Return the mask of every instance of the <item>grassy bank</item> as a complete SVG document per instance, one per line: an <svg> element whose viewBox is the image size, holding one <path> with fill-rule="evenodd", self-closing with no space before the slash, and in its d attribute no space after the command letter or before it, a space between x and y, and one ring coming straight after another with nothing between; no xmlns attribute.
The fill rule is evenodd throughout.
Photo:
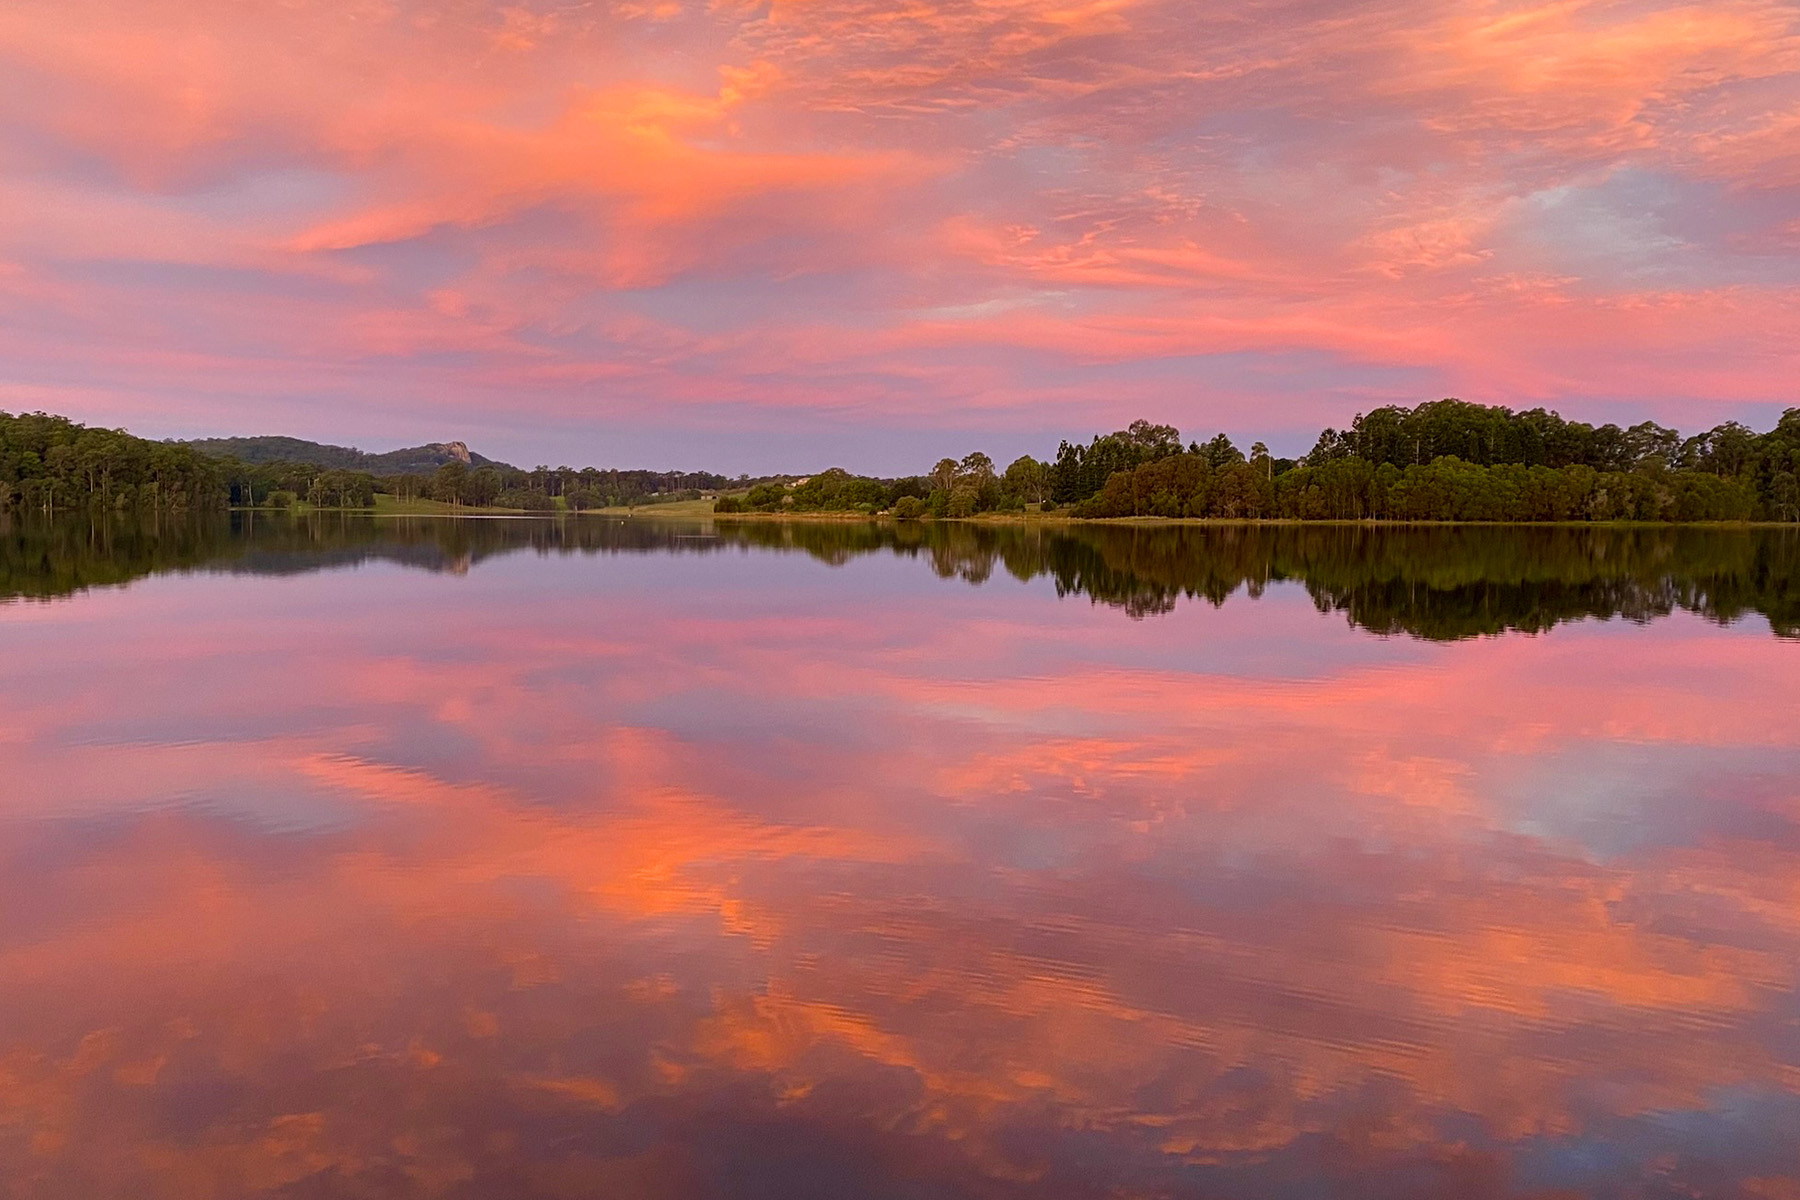
<svg viewBox="0 0 1800 1200"><path fill-rule="evenodd" d="M517 515L523 513L523 509L458 505L422 498L401 499L385 493L375 493L373 507L349 507L321 506L300 502L283 509L262 506L248 507L235 506L231 511L269 515L288 514L299 515L337 512L384 516L417 515Z"/></svg>
<svg viewBox="0 0 1800 1200"><path fill-rule="evenodd" d="M300 503L285 511L262 508L233 510L274 515L281 511L297 515L340 512L380 516L541 516L694 519L747 523L824 523L897 522L891 514L819 511L797 512L760 511L715 515L713 500L695 500L649 505L597 508L578 513L562 508L546 512L532 512L519 508L475 507L419 498L403 500L378 492L373 508L330 508ZM965 524L1015 526L1078 526L1174 527L1305 526L1413 527L1449 525L1568 527L1722 527L1729 528L1784 527L1785 523L1746 521L1603 521L1430 521L1382 519L1306 520L1291 518L1254 518L1078 517L1066 511L987 512L964 517L916 518L920 520Z"/></svg>
<svg viewBox="0 0 1800 1200"><path fill-rule="evenodd" d="M586 510L582 515L620 516L707 517L713 516L714 500L686 500L652 505L620 506Z"/></svg>
<svg viewBox="0 0 1800 1200"><path fill-rule="evenodd" d="M316 513L341 512L380 516L484 516L488 515L567 516L656 516L691 517L712 515L713 500L680 501L663 504L589 509L578 513L563 506L559 497L556 501L558 507L548 510L530 510L506 507L461 505L424 498L402 499L386 493L375 493L373 507L347 507L317 506L302 502L285 509L262 507L234 507L233 511L270 514L287 513L298 515Z"/></svg>
<svg viewBox="0 0 1800 1200"><path fill-rule="evenodd" d="M1127 527L1240 527L1244 526L1299 527L1345 526L1391 528L1454 526L1571 528L1793 528L1792 523L1767 521L1636 521L1632 520L1514 521L1445 521L1382 519L1221 518L1112 517L1076 517L1066 512L984 513L964 517L906 518L920 522L990 525L1122 526ZM893 515L832 512L756 512L716 515L718 522L776 522L797 523L820 522L895 522Z"/></svg>

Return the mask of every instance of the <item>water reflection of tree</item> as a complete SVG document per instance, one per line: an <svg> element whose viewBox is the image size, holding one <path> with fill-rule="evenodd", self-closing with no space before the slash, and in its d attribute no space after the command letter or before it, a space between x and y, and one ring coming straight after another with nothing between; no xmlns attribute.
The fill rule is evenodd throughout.
<svg viewBox="0 0 1800 1200"><path fill-rule="evenodd" d="M747 549L804 554L835 567L875 553L920 559L939 577L983 585L1000 569L1018 581L1049 579L1059 596L1084 596L1138 618L1170 612L1183 599L1219 605L1238 592L1257 597L1272 582L1303 584L1321 612L1342 612L1353 625L1378 633L1452 639L1511 631L1538 631L1591 615L1647 622L1683 609L1723 623L1760 612L1781 636L1800 636L1800 531L1740 528L1245 526L1162 527L990 525L947 522L736 523L700 526L613 519L541 520L378 519L339 513L292 518L242 513L199 518L0 523L0 597L49 598L167 571L198 570L274 574L324 570L380 559L430 571L461 572L502 554L710 554Z"/></svg>
<svg viewBox="0 0 1800 1200"><path fill-rule="evenodd" d="M1761 612L1782 636L1800 636L1800 535L1788 530L1695 528L1263 526L1149 527L1085 526L1057 528L915 523L899 526L788 525L730 529L728 536L757 545L801 549L834 563L857 551L928 552L937 575L984 582L998 561L1017 580L1049 577L1061 596L1084 595L1137 617L1169 612L1181 598L1219 605L1237 592L1256 597L1272 582L1301 582L1322 612L1343 612L1354 625L1379 633L1450 639L1509 631L1538 631L1590 615L1644 622L1684 609L1724 623Z"/></svg>

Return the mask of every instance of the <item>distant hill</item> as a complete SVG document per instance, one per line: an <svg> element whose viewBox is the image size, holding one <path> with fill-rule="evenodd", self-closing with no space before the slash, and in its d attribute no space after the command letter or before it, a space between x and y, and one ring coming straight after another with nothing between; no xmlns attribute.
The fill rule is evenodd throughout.
<svg viewBox="0 0 1800 1200"><path fill-rule="evenodd" d="M475 467L507 465L471 452L463 442L456 441L405 448L378 454L345 447L280 436L197 439L181 443L209 456L234 458L251 465L279 462L302 462L325 468L351 469L377 475L430 474L447 463L460 461Z"/></svg>

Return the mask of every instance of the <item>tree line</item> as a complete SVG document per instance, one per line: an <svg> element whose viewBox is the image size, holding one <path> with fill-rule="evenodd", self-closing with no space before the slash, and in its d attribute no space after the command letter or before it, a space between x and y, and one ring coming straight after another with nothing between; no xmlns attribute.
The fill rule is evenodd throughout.
<svg viewBox="0 0 1800 1200"><path fill-rule="evenodd" d="M15 415L0 412L0 513L14 508L51 514L81 508L137 508L170 512L223 507L229 496L224 465L189 448L137 438L121 431L86 427L60 417L39 413Z"/></svg>
<svg viewBox="0 0 1800 1200"><path fill-rule="evenodd" d="M291 507L302 500L317 507L371 508L376 494L388 494L400 500L428 499L458 507L483 508L496 507L530 512L571 511L659 504L700 498L731 486L749 486L749 478L736 481L711 473L538 466L530 471L498 464L474 465L450 461L430 473L374 474L341 468L323 469L310 463L278 462L255 464L227 461L227 476L230 504L240 507Z"/></svg>
<svg viewBox="0 0 1800 1200"><path fill-rule="evenodd" d="M1788 410L1767 433L1731 421L1691 437L1649 421L1625 428L1571 421L1541 408L1521 412L1449 399L1411 407L1391 406L1358 415L1346 430L1326 429L1301 459L1277 458L1260 441L1241 451L1225 433L1184 443L1177 428L1141 420L1080 445L1064 441L1049 462L1022 455L1002 471L985 452L940 460L927 474L893 479L858 476L837 467L803 478L539 466L529 471L500 464L451 462L428 474L385 475L299 462L246 463L40 413L0 416L0 508L53 512L75 508L178 510L227 506L368 508L380 493L470 507L546 512L644 505L716 495L718 514L808 512L950 518L1036 509L1064 511L1081 518L1149 517L1235 519L1444 521L1800 521L1800 408Z"/></svg>
<svg viewBox="0 0 1800 1200"><path fill-rule="evenodd" d="M1625 428L1572 421L1540 408L1522 412L1450 399L1410 407L1390 406L1357 416L1348 430L1324 429L1311 452L1298 459L1277 457L1260 441L1244 452L1224 433L1184 444L1177 428L1141 420L1083 445L1064 441L1050 462L1023 456L1001 471L983 452L941 461L925 476L888 480L862 478L836 468L789 487L776 481L720 501L716 512L884 512L896 517L963 517L992 512L1059 509L1079 518L1159 517L1163 518L1500 522L1670 521L1800 521L1800 409L1790 409L1764 434L1732 421L1691 437L1649 421Z"/></svg>
<svg viewBox="0 0 1800 1200"><path fill-rule="evenodd" d="M405 500L432 499L460 507L502 507L527 511L574 510L651 504L698 498L732 487L748 487L762 481L707 473L538 466L530 471L494 463L449 462L429 473L385 474L302 461L245 461L208 452L201 446L141 439L120 430L89 427L49 413L0 414L0 512L15 510L52 514L75 509L182 511L230 507L291 508L303 502L319 508L370 508L379 493Z"/></svg>
<svg viewBox="0 0 1800 1200"><path fill-rule="evenodd" d="M856 476L838 467L793 482L777 479L759 484L740 496L721 496L714 507L721 514L768 512L843 512L870 515L885 512L906 520L924 517L959 518L987 512L1025 511L1028 505L1047 503L1051 497L1048 469L1029 456L1021 457L1001 473L986 453L974 452L960 460L943 458L928 475L885 479Z"/></svg>
<svg viewBox="0 0 1800 1200"><path fill-rule="evenodd" d="M1088 447L1063 446L1055 466L1056 498L1082 517L1170 517L1433 521L1800 521L1800 409L1789 409L1766 434L1732 421L1691 437L1649 421L1627 428L1570 421L1540 408L1521 412L1449 399L1407 408L1393 405L1357 417L1348 430L1325 429L1311 452L1298 461L1276 459L1258 442L1246 455L1222 435L1184 448L1166 434L1153 440L1128 431L1098 438Z"/></svg>
<svg viewBox="0 0 1800 1200"><path fill-rule="evenodd" d="M501 507L527 511L584 510L612 507L629 507L698 499L732 487L749 487L753 482L747 475L735 480L715 473L537 466L530 471L497 464L475 466L454 462L443 465L430 475L409 474L379 478L378 487L403 499L424 498L471 507Z"/></svg>

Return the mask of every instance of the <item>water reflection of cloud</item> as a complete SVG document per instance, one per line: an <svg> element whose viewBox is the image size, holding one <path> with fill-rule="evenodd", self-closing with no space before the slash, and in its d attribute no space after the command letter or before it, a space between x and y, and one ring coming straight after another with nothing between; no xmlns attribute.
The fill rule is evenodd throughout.
<svg viewBox="0 0 1800 1200"><path fill-rule="evenodd" d="M1325 1181L1360 1195L1511 1195L1669 1183L1720 1195L1780 1195L1796 1181L1771 1130L1794 1119L1798 847L1739 816L1794 812L1777 773L1800 737L1785 709L1793 668L1759 637L1672 619L1621 641L1584 631L1466 643L1303 678L1139 665L1169 630L1011 593L960 591L955 624L933 609L866 599L852 621L822 585L739 622L716 598L670 596L651 569L613 587L550 567L513 607L405 581L312 580L345 601L303 637L281 629L282 608L244 613L230 583L166 581L110 597L117 626L38 641L0 666L0 750L16 789L1 817L0 1149L20 1195L317 1193L730 1194L1311 1194ZM1614 761L1659 772L1673 793L1704 774L1720 811L1696 825L1670 803L1643 808L1652 835L1596 853L1581 837L1520 824L1521 802L1554 812L1544 785ZM1357 633L1298 610L1270 618L1264 636L1332 645ZM289 794L340 820L247 820L260 800ZM265 737L244 741L235 713L254 701ZM739 714L715 738L688 710ZM37 705L23 682L55 676L56 701ZM839 738L834 697L869 731ZM132 723L137 696L155 697L155 721ZM1104 639L1067 636L1095 619L1112 621ZM237 795L238 814L183 797Z"/></svg>

